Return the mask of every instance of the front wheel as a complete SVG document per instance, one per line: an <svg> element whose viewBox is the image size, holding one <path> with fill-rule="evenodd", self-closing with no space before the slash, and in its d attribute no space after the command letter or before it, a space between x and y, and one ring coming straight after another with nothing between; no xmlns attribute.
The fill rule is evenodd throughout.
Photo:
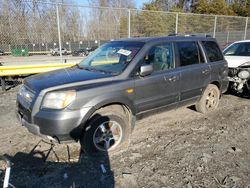
<svg viewBox="0 0 250 188"><path fill-rule="evenodd" d="M217 86L212 84L209 84L205 90L202 96L198 102L196 103L195 107L197 111L203 113L203 114L214 110L218 107L220 98L220 92Z"/></svg>
<svg viewBox="0 0 250 188"><path fill-rule="evenodd" d="M83 135L80 140L81 144L83 150L89 154L92 154L98 152L107 152L115 150L128 138L129 134L129 126L128 122L129 122L127 117L126 114L119 112L115 110L107 110L105 109L95 113L90 119L88 122Z"/></svg>

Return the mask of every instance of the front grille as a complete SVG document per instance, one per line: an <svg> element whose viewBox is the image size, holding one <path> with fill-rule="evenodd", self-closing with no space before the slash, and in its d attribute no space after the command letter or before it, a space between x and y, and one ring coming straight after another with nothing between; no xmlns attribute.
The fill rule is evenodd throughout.
<svg viewBox="0 0 250 188"><path fill-rule="evenodd" d="M31 123L31 107L33 101L34 103L35 93L33 91L26 86L24 85L22 85L17 95L17 110L19 114L24 119L28 122Z"/></svg>
<svg viewBox="0 0 250 188"><path fill-rule="evenodd" d="M238 69L234 68L229 68L228 76L229 75L231 77L237 76L237 75L239 71Z"/></svg>
<svg viewBox="0 0 250 188"><path fill-rule="evenodd" d="M18 93L18 96L24 100L28 103L31 104L35 96L35 93L30 89L26 86L24 85L22 85Z"/></svg>

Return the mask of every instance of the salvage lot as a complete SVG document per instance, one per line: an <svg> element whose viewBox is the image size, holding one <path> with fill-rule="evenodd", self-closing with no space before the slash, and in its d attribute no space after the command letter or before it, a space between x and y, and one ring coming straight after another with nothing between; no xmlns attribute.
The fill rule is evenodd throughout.
<svg viewBox="0 0 250 188"><path fill-rule="evenodd" d="M53 145L43 142L40 138L29 133L25 128L20 126L15 116L15 104L16 94L18 87L5 92L0 92L0 130L1 134L0 139L1 144L0 147L1 154L7 153L14 164L12 169L10 183L18 187L123 187L239 187L250 187L250 108L249 99L228 95L223 95L219 108L215 112L205 115L196 112L190 108L185 107L151 116L137 122L136 127L131 137L131 141L128 147L118 152L90 158L83 153L79 159L79 148L78 144ZM105 170L100 167L104 165ZM36 145L36 149L32 150Z"/></svg>

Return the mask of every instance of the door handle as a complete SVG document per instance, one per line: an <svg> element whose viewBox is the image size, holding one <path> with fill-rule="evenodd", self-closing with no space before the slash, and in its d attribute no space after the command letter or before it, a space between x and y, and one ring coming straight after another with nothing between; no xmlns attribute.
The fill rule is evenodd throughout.
<svg viewBox="0 0 250 188"><path fill-rule="evenodd" d="M208 69L206 69L202 71L202 74L207 74L211 71Z"/></svg>
<svg viewBox="0 0 250 188"><path fill-rule="evenodd" d="M171 82L175 82L177 78L176 76L171 76L173 77L167 78L165 76L165 80L167 80Z"/></svg>

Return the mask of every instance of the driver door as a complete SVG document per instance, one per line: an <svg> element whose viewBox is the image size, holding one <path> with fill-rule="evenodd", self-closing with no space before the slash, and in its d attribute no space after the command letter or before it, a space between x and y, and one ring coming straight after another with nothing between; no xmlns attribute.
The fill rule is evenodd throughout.
<svg viewBox="0 0 250 188"><path fill-rule="evenodd" d="M137 113L138 113L158 108L166 106L177 103L179 98L180 73L175 70L174 56L173 45L170 41L165 43L162 43L152 46L145 58L142 64L152 64L153 68L153 73L147 76L141 77L143 76L137 76L135 80L135 89Z"/></svg>

